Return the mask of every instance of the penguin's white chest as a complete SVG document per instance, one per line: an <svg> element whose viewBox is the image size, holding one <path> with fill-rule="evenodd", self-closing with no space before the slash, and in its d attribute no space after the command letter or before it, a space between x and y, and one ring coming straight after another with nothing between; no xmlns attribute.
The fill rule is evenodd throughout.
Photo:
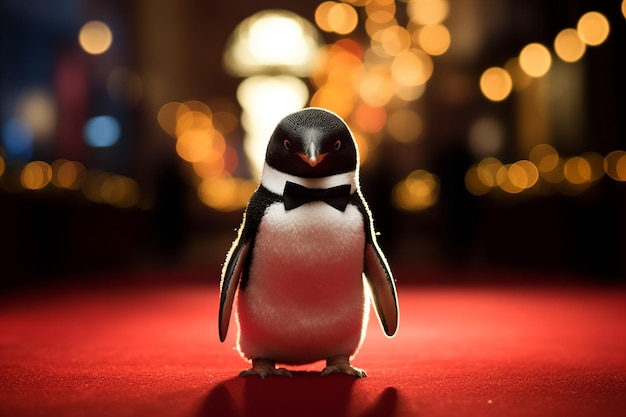
<svg viewBox="0 0 626 417"><path fill-rule="evenodd" d="M239 349L245 357L271 357L287 363L304 363L326 358L334 354L353 354L362 341L362 330L368 307L362 276L365 239L362 215L355 206L348 205L343 213L322 202L313 202L288 211L279 203L271 205L263 217L256 237L247 285L238 293Z"/></svg>

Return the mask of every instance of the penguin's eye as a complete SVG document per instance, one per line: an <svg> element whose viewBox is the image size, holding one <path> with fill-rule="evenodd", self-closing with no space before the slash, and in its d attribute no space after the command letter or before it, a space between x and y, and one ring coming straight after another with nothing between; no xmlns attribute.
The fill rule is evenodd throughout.
<svg viewBox="0 0 626 417"><path fill-rule="evenodd" d="M335 150L339 150L341 146L341 142L342 141L338 140L334 143L333 148Z"/></svg>
<svg viewBox="0 0 626 417"><path fill-rule="evenodd" d="M291 146L291 145L290 141L285 139L283 142L283 144L286 150L290 150Z"/></svg>

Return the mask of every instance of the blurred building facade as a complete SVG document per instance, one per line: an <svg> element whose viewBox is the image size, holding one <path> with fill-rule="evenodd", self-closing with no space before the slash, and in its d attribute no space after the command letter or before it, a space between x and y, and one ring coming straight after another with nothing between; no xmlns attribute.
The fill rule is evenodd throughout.
<svg viewBox="0 0 626 417"><path fill-rule="evenodd" d="M626 95L625 67L620 58L626 42L624 2L557 1L553 2L501 0L319 1L265 3L187 0L174 2L139 0L129 1L64 0L60 2L0 0L0 91L2 102L0 156L0 246L4 283L29 278L156 262L220 262L232 239L243 208L259 179L253 163L261 152L252 147L255 111L271 126L290 106L316 105L332 109L347 120L361 149L363 190L373 210L383 246L393 263L411 266L503 267L582 272L592 279L621 279L626 272L626 133L622 115ZM307 36L315 59L308 67L287 62L305 48L291 41ZM227 65L229 53L251 66L242 69ZM252 45L247 52L236 52L233 45L245 39Z"/></svg>

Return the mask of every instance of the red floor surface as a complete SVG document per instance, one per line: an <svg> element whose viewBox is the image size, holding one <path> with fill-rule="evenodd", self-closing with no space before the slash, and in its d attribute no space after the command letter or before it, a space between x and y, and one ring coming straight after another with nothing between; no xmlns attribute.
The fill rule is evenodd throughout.
<svg viewBox="0 0 626 417"><path fill-rule="evenodd" d="M622 290L578 287L399 287L401 318L399 335L393 339L384 338L376 320L371 322L366 342L353 364L366 369L370 377L360 380L342 376L319 377L322 363L300 368L293 378L270 377L264 380L236 376L246 365L234 350L234 330L223 345L217 339L217 291L215 283L138 285L32 292L0 300L0 416L250 416L552 416L626 416L626 292Z"/></svg>

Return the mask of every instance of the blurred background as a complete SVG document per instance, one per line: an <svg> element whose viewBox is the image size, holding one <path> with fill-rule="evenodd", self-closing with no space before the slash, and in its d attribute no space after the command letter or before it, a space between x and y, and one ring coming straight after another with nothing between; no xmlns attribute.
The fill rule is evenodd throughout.
<svg viewBox="0 0 626 417"><path fill-rule="evenodd" d="M332 109L350 124L360 148L362 189L374 213L381 244L394 267L404 271L436 270L473 271L531 271L544 278L572 274L589 281L622 282L626 271L626 65L626 1L554 0L421 0L265 1L183 0L0 0L0 282L5 285L56 280L130 268L196 268L217 282L220 265L232 241L246 202L258 183L265 144L276 122L288 113L309 105ZM419 282L418 272L405 274Z"/></svg>

